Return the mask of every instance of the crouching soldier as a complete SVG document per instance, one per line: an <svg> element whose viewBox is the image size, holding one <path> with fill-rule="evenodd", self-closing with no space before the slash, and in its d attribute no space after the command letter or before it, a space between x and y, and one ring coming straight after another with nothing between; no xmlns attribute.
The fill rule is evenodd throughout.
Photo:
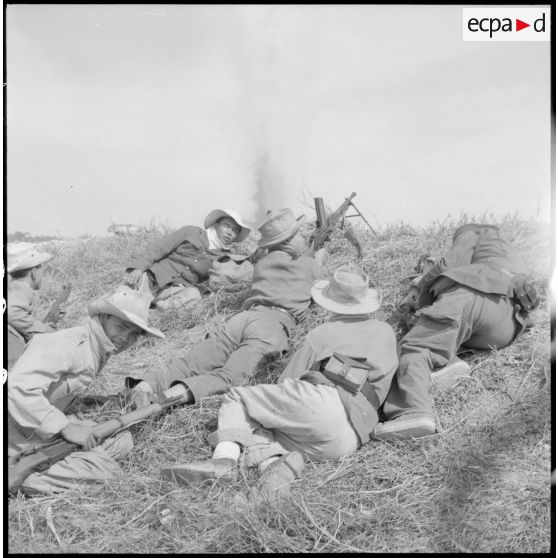
<svg viewBox="0 0 558 558"><path fill-rule="evenodd" d="M204 222L204 229L194 226L185 226L174 232L165 236L152 245L147 251L130 262L126 270L125 283L135 289L139 288L151 293L156 307L162 309L192 305L201 299L201 293L196 285L208 279L208 275L212 262L221 256L230 254L230 244L242 242L251 231L234 211L215 209L208 214Z"/></svg>
<svg viewBox="0 0 558 558"><path fill-rule="evenodd" d="M45 473L34 473L27 477L22 486L24 492L60 492L73 486L77 482L95 482L108 480L120 470L116 461L130 453L133 444L130 432L124 431L98 445L92 421L81 421L65 414L78 395L86 391L112 354L120 353L134 344L140 334L163 338L164 334L148 325L149 299L123 285L112 295L92 302L88 307L89 318L83 325L34 337L23 354L11 370L7 385L8 415L8 453L10 457L59 436L69 442L79 445L82 449L55 463Z"/></svg>
<svg viewBox="0 0 558 558"><path fill-rule="evenodd" d="M53 327L36 319L32 315L32 307L36 291L41 287L43 272L42 264L52 259L52 254L37 251L35 247L27 245L20 249L13 246L8 246L8 254L7 271L9 275L7 302L8 362L7 369L10 370L14 363L22 353L27 343L35 333L42 333L55 331Z"/></svg>
<svg viewBox="0 0 558 558"><path fill-rule="evenodd" d="M226 392L233 386L242 385L250 379L259 365L277 358L287 350L290 333L311 302L310 290L313 283L321 274L321 268L314 256L321 258L323 251L314 252L313 247L306 248L305 241L299 232L303 217L296 219L290 209L269 212L259 228L260 234L259 249L267 249L268 253L257 262L254 268L251 290L243 306L244 310L233 315L220 330L210 334L206 340L182 356L174 359L161 369L150 369L143 378L126 377L126 388L133 388L127 397L140 407L148 404L164 392L164 396L173 398L181 396L184 403L193 403L201 398Z"/></svg>
<svg viewBox="0 0 558 558"><path fill-rule="evenodd" d="M335 460L347 456L369 441L371 433L378 422L378 410L386 396L397 366L396 336L389 324L373 319L372 314L380 305L377 291L369 288L368 276L356 266L340 266L329 280L318 280L312 288L312 298L332 314L331 319L310 332L281 375L278 385L261 385L246 387L234 387L224 398L219 414L217 431L210 435L209 442L215 449L212 459L188 464L176 464L163 469L163 477L183 484L217 478L234 479L241 448L245 449L245 465L259 468L262 473L256 488L256 494L272 497L288 490L289 482L300 476L303 469L303 457L312 460Z"/></svg>
<svg viewBox="0 0 558 558"><path fill-rule="evenodd" d="M468 365L455 358L459 347L478 349L500 348L508 345L525 329L527 315L539 302L532 282L527 277L525 263L508 241L501 236L497 227L489 225L467 224L457 229L453 236L452 247L444 257L427 271L417 283L418 299L415 324L400 342L400 362L384 406L384 411L387 421L378 425L373 436L380 439L391 439L426 436L435 433L435 425L430 388L433 383L442 391L451 388L459 376L468 373Z"/></svg>

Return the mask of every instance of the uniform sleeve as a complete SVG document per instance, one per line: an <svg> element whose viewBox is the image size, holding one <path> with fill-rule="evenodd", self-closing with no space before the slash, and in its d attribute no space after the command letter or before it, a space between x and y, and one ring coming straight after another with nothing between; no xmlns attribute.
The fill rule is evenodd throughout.
<svg viewBox="0 0 558 558"><path fill-rule="evenodd" d="M8 304L7 309L8 323L19 332L27 336L35 333L44 332L52 330L49 326L33 318L31 311L31 306L33 299L33 295L32 290L28 295L20 290L8 291Z"/></svg>
<svg viewBox="0 0 558 558"><path fill-rule="evenodd" d="M127 267L127 270L134 269L139 269L144 272L151 267L154 263L159 261L175 251L178 246L185 242L189 242L197 247L203 246L202 235L199 233L204 232L197 227L190 226L186 226L174 232L163 237L153 244L142 254L131 261Z"/></svg>
<svg viewBox="0 0 558 558"><path fill-rule="evenodd" d="M46 440L59 433L69 422L64 413L51 404L47 398L46 393L52 385L64 381L65 373L72 369L73 365L71 356L75 351L75 341L68 339L58 339L53 343L52 335L46 334L33 338L21 356L10 371L7 384L8 411L15 423L24 429L33 431L37 435Z"/></svg>
<svg viewBox="0 0 558 558"><path fill-rule="evenodd" d="M295 353L278 379L278 383L282 383L286 379L297 379L304 375L307 371L311 369L317 361L317 355L311 344L306 340L304 340L300 348Z"/></svg>
<svg viewBox="0 0 558 558"><path fill-rule="evenodd" d="M451 248L442 259L433 266L430 271L423 276L419 283L419 289L423 292L430 288L437 278L448 269L469 265L471 263L474 249L478 242L479 238L479 233L473 230L466 230L455 236Z"/></svg>

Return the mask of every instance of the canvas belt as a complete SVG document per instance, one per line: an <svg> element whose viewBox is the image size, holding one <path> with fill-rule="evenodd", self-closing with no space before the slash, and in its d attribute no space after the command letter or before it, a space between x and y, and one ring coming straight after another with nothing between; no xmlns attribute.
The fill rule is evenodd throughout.
<svg viewBox="0 0 558 558"><path fill-rule="evenodd" d="M296 323L296 319L294 317L289 311L284 308L278 306L258 304L256 304L251 306L246 310L264 309L277 310L282 312L286 314Z"/></svg>
<svg viewBox="0 0 558 558"><path fill-rule="evenodd" d="M367 382L361 387L361 392L366 398L372 406L377 412L380 406L380 402L378 397L375 391L369 382Z"/></svg>

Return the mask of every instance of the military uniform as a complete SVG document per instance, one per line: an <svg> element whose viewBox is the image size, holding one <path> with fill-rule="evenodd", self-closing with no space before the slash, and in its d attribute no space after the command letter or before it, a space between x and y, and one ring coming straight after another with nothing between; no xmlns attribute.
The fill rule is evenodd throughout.
<svg viewBox="0 0 558 558"><path fill-rule="evenodd" d="M280 376L278 385L262 385L234 388L224 397L218 420L218 430L208 438L213 446L224 441L233 441L245 447L246 466L256 466L269 457L297 451L311 460L338 459L352 453L369 441L370 435L378 421L378 409L387 393L397 366L396 336L393 330L388 324L366 316L337 316L309 332L303 343ZM319 369L335 352L362 361L369 367L367 390L353 393L327 379Z"/></svg>
<svg viewBox="0 0 558 558"><path fill-rule="evenodd" d="M156 242L143 253L129 262L127 270L139 269L147 274L148 285L159 307L164 307L172 301L172 305L185 305L201 298L200 292L196 285L208 279L209 270L213 261L220 257L231 252L221 248L211 249L207 233L204 229L193 226L184 226L178 230L165 236Z"/></svg>
<svg viewBox="0 0 558 558"><path fill-rule="evenodd" d="M321 275L321 268L314 258L304 255L297 258L280 250L274 250L258 261L254 268L251 291L244 305L245 310L233 315L222 329L210 334L204 342L182 356L174 359L161 369L152 369L142 378L126 377L126 386L132 388L141 380L147 381L156 392L161 392L180 382L186 385L197 402L200 398L225 392L233 386L241 385L249 380L259 364L275 359L288 349L288 341L290 332L311 302L310 290L312 283Z"/></svg>
<svg viewBox="0 0 558 558"><path fill-rule="evenodd" d="M96 318L91 318L80 326L34 337L24 353L11 369L7 385L8 417L8 455L11 456L57 437L70 422L79 423L77 419L65 414L78 395L86 391L115 349ZM119 467L115 459L123 457L129 453L133 444L130 433L126 431L110 438L98 446L88 451L77 451L53 465L45 473L33 473L23 482L23 489L45 492L59 492L71 487L77 482L96 482L110 479L118 473ZM81 423L92 425L91 421Z"/></svg>
<svg viewBox="0 0 558 558"><path fill-rule="evenodd" d="M8 370L10 370L14 363L19 357L25 348L27 342L32 335L36 333L43 333L48 331L52 331L52 327L32 317L31 309L35 296L35 292L27 282L19 280L11 280L8 284L7 311L8 325Z"/></svg>
<svg viewBox="0 0 558 558"><path fill-rule="evenodd" d="M432 401L430 395L431 373L434 369L444 367L454 357L461 346L484 349L507 346L525 328L525 317L513 298L512 280L515 275L527 273L525 263L510 243L501 236L497 227L486 225L468 224L458 228L453 237L452 247L443 260L433 267L420 281L419 309L416 314L418 321L404 337L400 345L400 362L384 406L384 412L388 420L419 416L433 417Z"/></svg>

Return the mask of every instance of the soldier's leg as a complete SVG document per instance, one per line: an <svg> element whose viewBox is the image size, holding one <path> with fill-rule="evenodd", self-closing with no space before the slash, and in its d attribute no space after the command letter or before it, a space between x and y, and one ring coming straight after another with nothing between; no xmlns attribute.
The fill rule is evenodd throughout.
<svg viewBox="0 0 558 558"><path fill-rule="evenodd" d="M208 440L215 449L213 459L183 464L176 464L164 469L162 474L168 479L183 483L197 482L208 479L221 478L234 479L241 446L246 448L245 463L250 467L269 465L273 460L294 452L313 460L328 459L338 459L354 452L361 445L358 436L349 421L344 407L335 388L322 385L317 386L304 381L289 379L278 385L267 384L242 388L235 387L225 396L219 415L217 431L210 435ZM300 476L303 466L299 457L297 471L288 470L293 477Z"/></svg>
<svg viewBox="0 0 558 558"><path fill-rule="evenodd" d="M477 316L473 333L469 339L464 342L464 346L473 348L484 349L505 347L513 341L517 332L521 329L519 324L514 317L514 304L512 300L506 297L498 295L483 295L480 311Z"/></svg>
<svg viewBox="0 0 558 558"><path fill-rule="evenodd" d="M348 418L338 393L334 387L323 385L315 385L305 381L288 379L278 385L266 384L241 388L236 386L225 396L219 415L218 430L209 437L210 444L215 446L222 441L235 441L246 448L246 466L255 466L271 456L284 454L288 451L297 451L312 460L329 459L338 459L354 452L361 445L358 437Z"/></svg>
<svg viewBox="0 0 558 558"><path fill-rule="evenodd" d="M133 447L133 440L129 431L125 430L111 437L98 446L88 451L78 451L74 452L62 460L54 464L44 473L34 473L27 478L22 485L22 490L30 495L38 492L57 493L73 488L78 484L92 484L106 481L115 477L121 471L117 461L127 456Z"/></svg>
<svg viewBox="0 0 558 558"><path fill-rule="evenodd" d="M231 317L223 327L207 336L203 342L180 356L170 359L167 363L148 369L142 378L127 377L125 381L127 388L134 388L139 382L143 381L150 385L154 392L161 393L179 382L183 382L188 378L195 376L208 374L224 365L232 352L238 347L241 342L245 320L244 311Z"/></svg>
<svg viewBox="0 0 558 558"><path fill-rule="evenodd" d="M479 313L482 297L469 289L457 287L442 294L434 304L419 311L419 320L401 341L399 365L384 405L384 412L388 421L401 418L408 419L411 426L415 420L417 426L416 430L411 429L411 435L419 436L434 432L432 401L430 393L431 373L434 369L443 367L454 357L460 345L472 335L476 317ZM391 437L391 429L397 426L385 424L377 427L375 431L375 437L383 437L384 430Z"/></svg>
<svg viewBox="0 0 558 558"><path fill-rule="evenodd" d="M203 375L198 375L185 379L184 383L192 393L195 399L225 392L233 386L239 386L246 383L253 375L258 365L272 360L288 349L288 333L286 328L276 317L275 312L259 311L245 311L232 318L229 323L234 320L234 350L230 351L226 360L220 367L216 367Z"/></svg>

